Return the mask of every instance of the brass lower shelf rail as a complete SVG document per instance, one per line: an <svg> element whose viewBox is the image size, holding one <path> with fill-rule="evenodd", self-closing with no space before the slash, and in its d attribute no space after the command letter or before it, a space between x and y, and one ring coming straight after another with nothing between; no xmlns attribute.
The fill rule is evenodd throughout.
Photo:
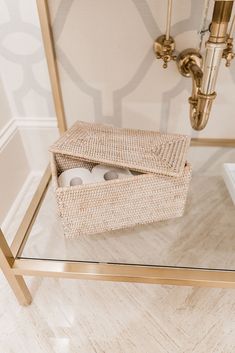
<svg viewBox="0 0 235 353"><path fill-rule="evenodd" d="M18 259L14 261L13 270L15 275L39 276L78 279L126 282L178 285L189 286L217 287L226 288L235 288L235 271L225 270L218 270L176 267L168 267L141 265L110 263L82 262L78 262L58 260L34 259Z"/></svg>

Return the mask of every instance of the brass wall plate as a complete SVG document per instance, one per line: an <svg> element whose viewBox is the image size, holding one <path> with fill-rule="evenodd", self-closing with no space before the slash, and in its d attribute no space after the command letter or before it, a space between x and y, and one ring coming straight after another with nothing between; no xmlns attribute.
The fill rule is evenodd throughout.
<svg viewBox="0 0 235 353"><path fill-rule="evenodd" d="M164 63L163 67L165 68L167 67L167 63L171 60L175 60L176 58L175 54L174 56L175 47L175 43L174 39L170 36L169 39L166 39L166 35L161 35L155 40L154 45L154 51L157 59L161 59L165 62Z"/></svg>

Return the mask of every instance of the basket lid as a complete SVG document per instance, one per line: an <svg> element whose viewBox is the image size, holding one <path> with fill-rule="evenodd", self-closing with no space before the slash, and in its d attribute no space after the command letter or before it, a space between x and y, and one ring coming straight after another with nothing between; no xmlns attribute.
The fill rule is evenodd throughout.
<svg viewBox="0 0 235 353"><path fill-rule="evenodd" d="M186 161L186 155L190 141L190 137L184 135L172 134L163 134L158 132L138 130L122 128L118 128L106 125L82 122L76 122L73 126L62 135L50 148L51 152L77 157L94 162L115 165L120 167L124 167L143 172L148 172L162 174L172 176L182 175Z"/></svg>

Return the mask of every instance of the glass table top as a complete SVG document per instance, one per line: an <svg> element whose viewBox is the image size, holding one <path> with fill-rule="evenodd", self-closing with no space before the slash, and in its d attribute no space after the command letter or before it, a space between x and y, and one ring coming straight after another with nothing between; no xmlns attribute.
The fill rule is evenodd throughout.
<svg viewBox="0 0 235 353"><path fill-rule="evenodd" d="M64 237L63 230L57 215L56 203L51 183L48 188L44 200L23 251L20 257L56 260L86 261L167 266L224 269L235 270L235 208L223 178L223 163L235 163L235 148L201 147L191 147L189 152L188 159L193 169L193 174L190 186L185 213L183 217L136 227L128 229L93 235L82 235L77 239L71 240Z"/></svg>

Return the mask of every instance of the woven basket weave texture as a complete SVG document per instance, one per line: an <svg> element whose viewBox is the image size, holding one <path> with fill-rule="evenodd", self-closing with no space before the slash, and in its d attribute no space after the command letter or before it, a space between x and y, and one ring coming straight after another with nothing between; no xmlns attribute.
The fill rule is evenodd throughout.
<svg viewBox="0 0 235 353"><path fill-rule="evenodd" d="M139 130L116 128L109 126L98 124L93 124L81 122L77 122L49 149L53 152L71 156L100 163L109 164L128 168L139 171L157 173L167 175L177 176L182 173L185 165L187 151L189 146L190 140L188 136L173 134L163 134L156 132Z"/></svg>
<svg viewBox="0 0 235 353"><path fill-rule="evenodd" d="M81 234L92 234L172 218L182 216L184 210L191 174L190 164L186 164L186 155L190 140L187 136L170 134L161 134L156 132L127 129L120 129L98 124L93 124L78 122L63 135L50 149L52 153L51 163L53 180L57 201L59 214L64 228L65 235L70 238L75 238ZM78 167L84 167L90 170L97 163L129 168L144 173L129 178L65 188L58 187L58 177L60 173L68 169Z"/></svg>

